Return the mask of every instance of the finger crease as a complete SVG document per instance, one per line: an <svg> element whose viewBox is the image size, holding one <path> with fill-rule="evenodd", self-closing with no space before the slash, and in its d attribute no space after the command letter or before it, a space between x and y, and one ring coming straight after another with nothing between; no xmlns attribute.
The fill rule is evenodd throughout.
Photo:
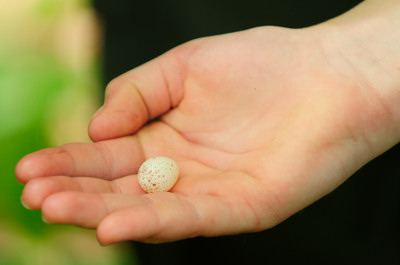
<svg viewBox="0 0 400 265"><path fill-rule="evenodd" d="M95 147L99 152L101 156L104 163L105 163L105 167L103 167L108 169L107 175L108 173L108 179L112 179L113 175L114 177L115 170L114 163L112 163L114 159L112 153L106 145L99 143L94 145Z"/></svg>
<svg viewBox="0 0 400 265"><path fill-rule="evenodd" d="M150 110L150 109L145 99L145 98L141 92L138 88L138 87L133 81L129 80L128 81L132 87L133 87L135 92L136 92L142 103L145 110L145 114L146 116L145 120L147 121L152 116Z"/></svg>

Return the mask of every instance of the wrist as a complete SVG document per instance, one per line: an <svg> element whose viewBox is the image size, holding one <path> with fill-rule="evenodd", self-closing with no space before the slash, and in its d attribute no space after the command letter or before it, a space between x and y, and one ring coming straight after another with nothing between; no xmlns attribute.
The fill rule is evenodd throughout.
<svg viewBox="0 0 400 265"><path fill-rule="evenodd" d="M349 100L354 113L349 113L348 125L354 133L356 139L363 139L364 144L371 148L371 154L378 155L400 141L400 25L400 2L396 0L366 0L357 7L338 17L323 23L303 30L310 38L314 46L317 45L323 56L327 61L327 70L342 81L344 91L354 91L348 95L353 95Z"/></svg>
<svg viewBox="0 0 400 265"><path fill-rule="evenodd" d="M358 6L344 14L338 17L316 26L309 28L319 40L322 49L334 69L350 79L362 90L370 90L370 95L374 94L378 97L380 97L381 103L393 120L389 122L399 133L400 129L400 97L400 1L396 0L366 0Z"/></svg>
<svg viewBox="0 0 400 265"><path fill-rule="evenodd" d="M336 63L352 76L359 85L376 89L383 93L390 90L400 90L400 2L397 0L366 0L358 6L346 13L315 27L322 31L326 32L324 40L321 42L328 56L332 57L337 59Z"/></svg>

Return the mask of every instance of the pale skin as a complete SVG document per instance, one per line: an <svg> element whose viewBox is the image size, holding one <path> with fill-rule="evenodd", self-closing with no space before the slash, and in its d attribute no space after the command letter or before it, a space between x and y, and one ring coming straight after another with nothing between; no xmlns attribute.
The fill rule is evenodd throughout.
<svg viewBox="0 0 400 265"><path fill-rule="evenodd" d="M50 223L65 223L96 229L99 242L104 245L127 240L150 242L163 242L198 236L214 236L259 231L271 228L336 188L362 166L400 141L400 24L400 2L396 0L368 0L342 16L313 27L297 30L274 27L262 27L245 31L195 40L177 47L155 59L118 77L107 86L105 105L90 122L89 134L94 143L73 143L32 153L21 159L16 168L16 177L25 185L21 200L28 208L41 210L45 220ZM173 158L180 167L180 180L170 192L145 194L138 185L136 172L145 159L154 156L167 156Z"/></svg>

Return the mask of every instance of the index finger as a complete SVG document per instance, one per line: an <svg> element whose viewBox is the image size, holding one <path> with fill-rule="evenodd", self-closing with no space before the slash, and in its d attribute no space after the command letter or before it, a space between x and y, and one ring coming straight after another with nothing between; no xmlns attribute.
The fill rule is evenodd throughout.
<svg viewBox="0 0 400 265"><path fill-rule="evenodd" d="M95 143L74 143L68 144L58 147L44 149L33 153L26 156L20 160L16 167L15 172L16 177L21 183L25 184L31 179L38 177L57 176L55 175L93 177L107 179L113 179L131 174L136 173L140 165L145 159L141 145L136 136L131 136Z"/></svg>

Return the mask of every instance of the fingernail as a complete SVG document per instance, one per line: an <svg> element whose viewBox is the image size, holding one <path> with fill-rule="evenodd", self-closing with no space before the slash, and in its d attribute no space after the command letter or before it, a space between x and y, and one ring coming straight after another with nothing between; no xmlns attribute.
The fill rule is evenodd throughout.
<svg viewBox="0 0 400 265"><path fill-rule="evenodd" d="M20 200L22 205L25 209L32 210L32 208L31 208L25 204L21 196Z"/></svg>

